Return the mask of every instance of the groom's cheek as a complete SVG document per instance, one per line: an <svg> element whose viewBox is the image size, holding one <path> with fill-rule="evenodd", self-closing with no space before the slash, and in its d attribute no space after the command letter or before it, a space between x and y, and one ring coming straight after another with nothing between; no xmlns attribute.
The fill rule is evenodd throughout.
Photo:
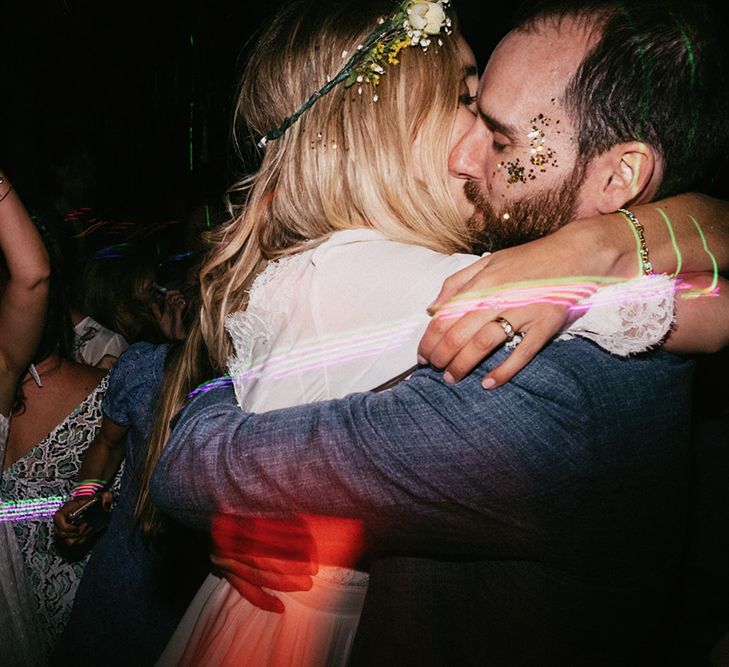
<svg viewBox="0 0 729 667"><path fill-rule="evenodd" d="M557 107L555 99L551 101L551 111L545 109L528 119L520 135L512 141L505 140L503 148L499 143L499 135L495 134L488 152L488 191L495 206L543 190L549 190L561 184L570 172L577 158L576 132L565 112Z"/></svg>

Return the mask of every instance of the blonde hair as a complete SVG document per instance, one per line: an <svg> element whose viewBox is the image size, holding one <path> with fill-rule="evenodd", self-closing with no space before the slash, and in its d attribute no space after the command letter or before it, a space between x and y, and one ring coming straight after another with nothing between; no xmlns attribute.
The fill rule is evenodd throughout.
<svg viewBox="0 0 729 667"><path fill-rule="evenodd" d="M435 39L427 53L418 48L404 48L398 55L399 63L389 65L378 86L338 86L321 98L279 139L268 142L258 171L235 184L229 192L231 222L212 236L212 248L200 272L201 304L199 318L166 380L152 435L137 513L146 531L153 523L145 490L169 434L169 421L181 407L188 392L205 379L194 368L207 366L196 347L205 342L211 368L224 369L232 350L225 328L225 317L245 307L250 284L269 261L318 245L338 230L372 227L391 240L420 245L441 252L470 251L471 239L466 221L460 216L448 188L447 157L463 71L455 37L443 36L441 45ZM375 28L378 18L392 11L391 0L350 0L333 4L312 0L288 2L260 37L243 75L236 107L236 119L245 125L255 141L282 122L316 90L340 70L347 57ZM416 177L413 162L420 167Z"/></svg>

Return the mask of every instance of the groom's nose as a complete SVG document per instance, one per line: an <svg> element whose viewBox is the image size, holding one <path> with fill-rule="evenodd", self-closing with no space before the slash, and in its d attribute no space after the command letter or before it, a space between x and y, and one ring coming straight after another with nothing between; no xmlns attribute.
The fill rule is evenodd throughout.
<svg viewBox="0 0 729 667"><path fill-rule="evenodd" d="M454 177L469 180L481 180L485 172L489 130L482 122L476 121L453 148L449 157L449 172Z"/></svg>

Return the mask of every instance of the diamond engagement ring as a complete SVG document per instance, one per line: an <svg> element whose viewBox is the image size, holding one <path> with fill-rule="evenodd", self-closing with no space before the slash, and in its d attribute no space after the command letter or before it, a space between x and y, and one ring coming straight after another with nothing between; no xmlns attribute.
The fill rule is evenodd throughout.
<svg viewBox="0 0 729 667"><path fill-rule="evenodd" d="M496 317L493 321L499 324L502 329L507 337L507 341L511 341L515 338L516 333L514 329L508 320L503 317Z"/></svg>

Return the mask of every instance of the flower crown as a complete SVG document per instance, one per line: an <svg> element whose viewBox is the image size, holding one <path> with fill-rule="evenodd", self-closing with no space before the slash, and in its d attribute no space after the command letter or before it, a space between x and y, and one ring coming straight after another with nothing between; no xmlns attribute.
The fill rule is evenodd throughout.
<svg viewBox="0 0 729 667"><path fill-rule="evenodd" d="M426 1L422 0L405 0L398 3L396 11L388 18L380 18L376 29L358 47L339 72L317 91L294 113L283 121L280 126L270 131L259 141L258 146L263 149L269 141L280 138L319 98L327 94L338 84L343 82L346 88L358 83L358 92L362 94L362 84L368 83L374 85L379 84L381 76L385 74L387 66L399 64L398 56L401 50L410 46L418 46L426 52L432 41L432 36L441 34L441 30L446 34L451 34L452 20L445 14L451 0ZM343 51L342 58L347 58L349 52ZM375 94L372 100L377 101L379 97ZM440 37L437 42L442 45Z"/></svg>

